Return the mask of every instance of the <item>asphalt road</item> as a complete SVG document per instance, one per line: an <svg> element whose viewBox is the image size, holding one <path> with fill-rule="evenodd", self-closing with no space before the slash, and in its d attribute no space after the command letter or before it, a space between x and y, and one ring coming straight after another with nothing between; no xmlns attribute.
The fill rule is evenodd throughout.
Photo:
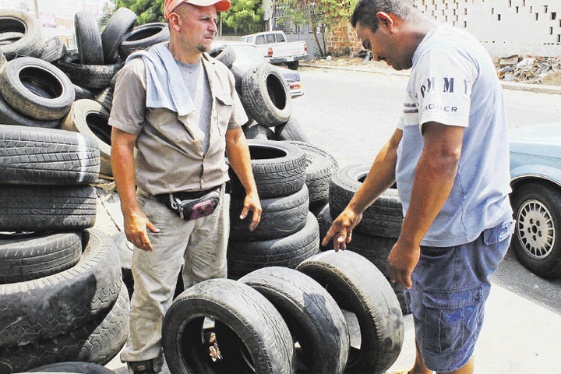
<svg viewBox="0 0 561 374"><path fill-rule="evenodd" d="M380 74L316 68L300 68L305 95L293 101L293 115L311 142L331 153L342 166L359 163L371 163L376 154L393 132L399 118L407 77L402 74ZM488 305L486 322L477 353L479 365L476 373L549 373L561 373L561 279L551 281L542 279L534 275L521 266L513 254L509 253L492 279L494 286ZM561 122L561 94L549 94L505 89L504 94L508 112L510 128L524 127L543 122ZM412 363L414 353L412 323L410 315L406 319L406 339L402 354L392 369L408 369Z"/></svg>

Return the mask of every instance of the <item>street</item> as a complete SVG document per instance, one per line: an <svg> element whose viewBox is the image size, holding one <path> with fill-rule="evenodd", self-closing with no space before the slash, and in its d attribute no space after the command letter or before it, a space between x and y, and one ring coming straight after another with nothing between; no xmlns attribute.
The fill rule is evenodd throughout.
<svg viewBox="0 0 561 374"><path fill-rule="evenodd" d="M393 132L400 115L407 78L404 74L389 73L384 74L355 72L343 70L310 68L300 68L300 72L305 95L293 101L293 115L311 142L329 152L335 157L341 166L358 163L371 163L377 152ZM544 280L532 274L520 265L513 254L509 253L492 279L494 287L487 305L487 317L476 353L477 374L496 373L561 373L561 280ZM505 89L504 93L507 106L510 128L530 126L535 123L550 122L561 122L561 95L518 91ZM390 371L410 368L414 355L414 345L411 316L406 316L406 338L402 354Z"/></svg>

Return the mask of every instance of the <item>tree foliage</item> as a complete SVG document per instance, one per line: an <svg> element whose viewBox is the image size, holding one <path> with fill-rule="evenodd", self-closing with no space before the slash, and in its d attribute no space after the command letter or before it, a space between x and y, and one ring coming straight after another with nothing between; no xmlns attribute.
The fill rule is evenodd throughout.
<svg viewBox="0 0 561 374"><path fill-rule="evenodd" d="M138 17L136 23L138 25L155 22L164 22L163 11L163 4L164 0L117 0L116 2L118 8L123 7L127 8L131 10L136 13Z"/></svg>
<svg viewBox="0 0 561 374"><path fill-rule="evenodd" d="M326 45L326 33L333 30L333 28L343 20L349 19L352 12L358 0L277 0L276 5L277 13L282 15L277 19L280 21L291 21L297 25L303 25L308 24L314 32L314 36L321 56L325 56L328 53ZM318 33L322 35L322 44L318 37Z"/></svg>
<svg viewBox="0 0 561 374"><path fill-rule="evenodd" d="M264 12L262 0L233 0L231 9L229 11L224 13L223 18L225 24L237 34L248 34L258 32L263 30L263 20Z"/></svg>

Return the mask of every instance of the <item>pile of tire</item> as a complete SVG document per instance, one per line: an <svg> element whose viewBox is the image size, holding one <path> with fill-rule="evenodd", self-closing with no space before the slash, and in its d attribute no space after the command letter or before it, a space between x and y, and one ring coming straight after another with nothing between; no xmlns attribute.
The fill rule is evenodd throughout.
<svg viewBox="0 0 561 374"><path fill-rule="evenodd" d="M94 13L86 11L76 13L74 19L77 50L68 50L57 36L43 41L40 22L29 14L19 10L9 9L0 9L0 70L0 123L15 125L49 128L59 128L82 133L96 140L101 152L100 177L111 180L112 174L109 158L111 143L110 137L111 129L108 122L116 73L121 69L125 60L132 52L169 39L169 30L166 23L152 23L136 26L137 14L126 8L118 8L101 32Z"/></svg>
<svg viewBox="0 0 561 374"><path fill-rule="evenodd" d="M173 302L165 317L162 330L164 354L171 373L207 373L253 372L263 374L304 372L317 373L383 373L394 364L401 351L404 335L403 316L397 299L387 280L370 261L351 251L339 252L327 251L312 256L302 262L294 269L272 266L255 270L238 279L213 279L201 282L181 293Z"/></svg>
<svg viewBox="0 0 561 374"><path fill-rule="evenodd" d="M95 228L97 195L93 184L99 176L100 160L99 149L95 141L79 133L56 129L1 124L0 129L0 244L0 304L4 306L0 311L0 373L14 373L52 363L68 361L85 361L100 364L108 363L120 350L128 337L129 298L122 281L117 248L109 236Z"/></svg>
<svg viewBox="0 0 561 374"><path fill-rule="evenodd" d="M361 222L354 228L351 242L346 245L347 249L363 256L369 260L387 277L387 259L392 248L400 234L403 217L402 207L396 187L392 186L381 195L363 214ZM333 221L346 207L370 171L371 164L351 164L335 172L331 179L329 189L329 203L318 214L318 220L322 237L326 234ZM401 305L403 314L410 314L410 309L405 299L403 286L398 283L391 283Z"/></svg>
<svg viewBox="0 0 561 374"><path fill-rule="evenodd" d="M246 191L230 167L231 191L230 216L230 237L228 247L228 273L230 278L238 278L254 270L268 266L280 266L294 268L305 259L319 252L319 226L316 218L309 210L309 192L306 182L306 157L304 152L299 146L285 142L252 139L248 141L253 173L263 210L260 223L254 231L249 231L249 223L252 217L251 213L244 219L240 219L239 215L243 207Z"/></svg>

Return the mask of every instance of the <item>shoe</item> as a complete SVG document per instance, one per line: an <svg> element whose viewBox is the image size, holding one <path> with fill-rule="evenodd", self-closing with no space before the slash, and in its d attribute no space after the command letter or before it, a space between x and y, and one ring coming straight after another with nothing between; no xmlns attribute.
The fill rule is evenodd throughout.
<svg viewBox="0 0 561 374"><path fill-rule="evenodd" d="M148 361L144 361L128 362L127 364L130 372L131 370L133 374L156 374L151 360L146 360Z"/></svg>

